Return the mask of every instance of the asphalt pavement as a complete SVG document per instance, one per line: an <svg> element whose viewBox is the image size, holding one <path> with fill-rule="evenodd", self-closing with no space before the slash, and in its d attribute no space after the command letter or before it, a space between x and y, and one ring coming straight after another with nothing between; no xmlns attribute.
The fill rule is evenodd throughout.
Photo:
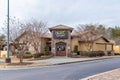
<svg viewBox="0 0 120 80"><path fill-rule="evenodd" d="M114 58L110 59L98 60L85 62L75 63L70 64L58 65L43 67L30 68L26 69L22 69L8 70L0 70L0 80L78 80L82 78L83 78L96 74L111 70L118 68L120 68L120 58Z"/></svg>
<svg viewBox="0 0 120 80"><path fill-rule="evenodd" d="M2 61L0 61L0 64L5 63Z"/></svg>

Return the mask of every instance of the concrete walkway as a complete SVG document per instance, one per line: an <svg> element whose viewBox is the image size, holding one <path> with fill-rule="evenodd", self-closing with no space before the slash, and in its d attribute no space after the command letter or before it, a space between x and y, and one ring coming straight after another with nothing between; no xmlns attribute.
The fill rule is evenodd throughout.
<svg viewBox="0 0 120 80"><path fill-rule="evenodd" d="M98 60L111 58L118 57L120 57L120 56L103 56L105 57L101 57L87 58L77 58L63 57L55 57L48 59L40 60L28 61L30 62L34 62L35 63L39 62L43 62L47 63L51 65L52 63L52 65L63 64L71 63L82 62L87 61Z"/></svg>
<svg viewBox="0 0 120 80"><path fill-rule="evenodd" d="M90 76L86 78L80 79L81 80L120 80L120 74L119 76L120 72L120 68L118 69L116 69L109 71L98 74L91 76Z"/></svg>
<svg viewBox="0 0 120 80"><path fill-rule="evenodd" d="M33 67L42 66L43 67L44 66L57 65L67 64L81 62L91 61L98 60L107 59L111 58L120 57L120 56L103 56L105 57L101 57L87 58L76 58L62 57L55 57L48 59L40 60L26 61L23 62L31 62L34 64L26 65L21 65L23 66L20 65L16 66L18 65L14 66L9 66L4 64L2 65L1 63L0 68L22 68L26 67L24 68L29 67Z"/></svg>

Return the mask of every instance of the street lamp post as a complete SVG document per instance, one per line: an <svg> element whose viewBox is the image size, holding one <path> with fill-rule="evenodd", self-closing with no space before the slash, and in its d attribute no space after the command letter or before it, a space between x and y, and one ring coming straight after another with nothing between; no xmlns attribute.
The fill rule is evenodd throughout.
<svg viewBox="0 0 120 80"><path fill-rule="evenodd" d="M9 50L10 52L9 47L10 47L9 44L9 0L8 0L7 7L7 53L5 62L7 63L11 63L11 58L9 56Z"/></svg>

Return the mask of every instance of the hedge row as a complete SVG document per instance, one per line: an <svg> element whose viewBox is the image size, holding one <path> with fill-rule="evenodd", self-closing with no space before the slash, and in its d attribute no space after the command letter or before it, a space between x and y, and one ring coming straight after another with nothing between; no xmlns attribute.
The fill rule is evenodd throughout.
<svg viewBox="0 0 120 80"><path fill-rule="evenodd" d="M120 53L113 53L116 55L120 55Z"/></svg>
<svg viewBox="0 0 120 80"><path fill-rule="evenodd" d="M31 57L35 58L39 58L44 55L48 55L49 54L39 53L32 54L29 52L24 52L26 53L22 54L23 58L33 58ZM20 54L18 54L17 57L20 58Z"/></svg>
<svg viewBox="0 0 120 80"><path fill-rule="evenodd" d="M104 56L105 55L103 51L88 51L90 52L86 51L79 51L79 54L82 56L94 57L99 56Z"/></svg>

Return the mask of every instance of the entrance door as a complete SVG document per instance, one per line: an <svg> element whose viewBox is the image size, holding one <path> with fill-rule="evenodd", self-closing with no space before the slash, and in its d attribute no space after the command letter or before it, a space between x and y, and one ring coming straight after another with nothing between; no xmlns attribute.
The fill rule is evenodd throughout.
<svg viewBox="0 0 120 80"><path fill-rule="evenodd" d="M57 56L65 56L66 54L66 44L62 42L60 42L56 44L56 50Z"/></svg>

